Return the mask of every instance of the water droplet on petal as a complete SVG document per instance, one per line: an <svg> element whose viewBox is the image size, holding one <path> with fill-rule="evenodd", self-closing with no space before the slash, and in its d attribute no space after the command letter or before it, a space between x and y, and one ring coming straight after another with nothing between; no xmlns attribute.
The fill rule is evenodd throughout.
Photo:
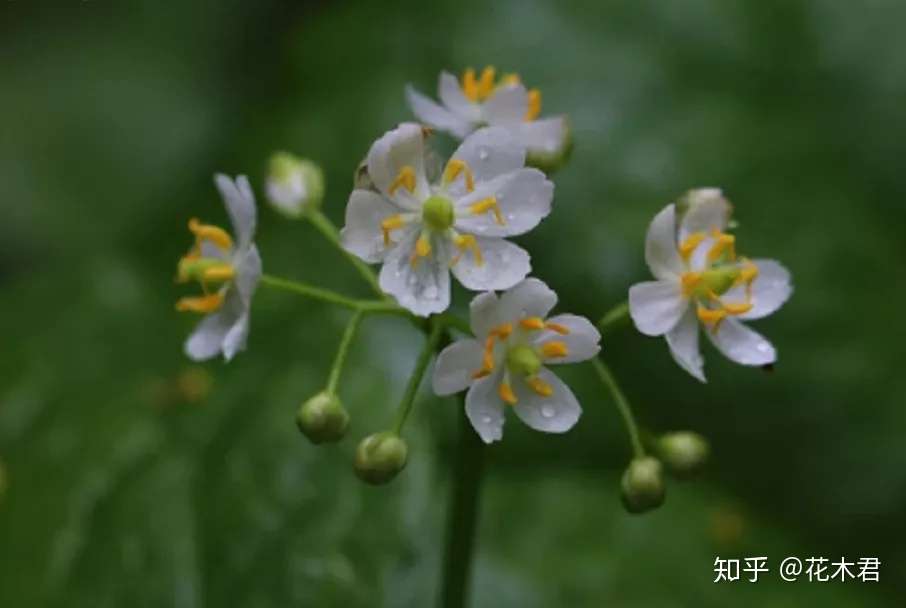
<svg viewBox="0 0 906 608"><path fill-rule="evenodd" d="M492 416L488 415L483 415L481 418L481 422L484 424L489 424L493 422L493 420Z"/></svg>
<svg viewBox="0 0 906 608"><path fill-rule="evenodd" d="M489 156L489 152L487 148L485 147L481 147L479 151L479 159L483 161L487 160Z"/></svg>
<svg viewBox="0 0 906 608"><path fill-rule="evenodd" d="M511 213L506 216L506 217L508 221L512 221L516 219L516 215Z"/></svg>
<svg viewBox="0 0 906 608"><path fill-rule="evenodd" d="M476 231L480 233L482 233L486 232L487 228L487 227L483 225L480 225L476 227Z"/></svg>
<svg viewBox="0 0 906 608"><path fill-rule="evenodd" d="M555 417L556 411L554 407L550 405L543 405L540 410L543 417L549 419Z"/></svg>
<svg viewBox="0 0 906 608"><path fill-rule="evenodd" d="M764 353L769 352L771 348L769 344L765 342L759 342L756 346L756 350L757 350L762 353Z"/></svg>

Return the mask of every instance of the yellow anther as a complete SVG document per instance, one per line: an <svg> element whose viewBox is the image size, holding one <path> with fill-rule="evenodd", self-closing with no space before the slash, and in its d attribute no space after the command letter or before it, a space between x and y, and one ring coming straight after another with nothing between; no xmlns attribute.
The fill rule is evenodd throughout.
<svg viewBox="0 0 906 608"><path fill-rule="evenodd" d="M492 66L488 66L483 69L478 85L478 98L482 100L490 96L493 91L494 87L496 72L495 68Z"/></svg>
<svg viewBox="0 0 906 608"><path fill-rule="evenodd" d="M494 361L493 354L496 343L496 337L493 333L486 338L482 362L482 370L490 373L494 368Z"/></svg>
<svg viewBox="0 0 906 608"><path fill-rule="evenodd" d="M471 193L474 189L474 177L472 172L468 165L463 161L458 159L451 159L447 164L443 176L444 183L451 183L462 173L465 178L466 191Z"/></svg>
<svg viewBox="0 0 906 608"><path fill-rule="evenodd" d="M752 286L759 273L758 266L748 260L745 260L740 272L738 283L745 285L746 300L751 300L752 296Z"/></svg>
<svg viewBox="0 0 906 608"><path fill-rule="evenodd" d="M451 266L456 265L459 261L464 251L471 251L476 266L482 266L484 262L481 251L478 245L476 238L472 235L459 235L454 238L454 243L460 251L451 261Z"/></svg>
<svg viewBox="0 0 906 608"><path fill-rule="evenodd" d="M178 300L176 305L176 309L181 312L211 313L219 309L223 303L223 296L218 293L204 296L192 297L185 297Z"/></svg>
<svg viewBox="0 0 906 608"><path fill-rule="evenodd" d="M744 314L748 312L753 308L753 304L749 302L743 302L741 303L722 303L723 308L728 314L733 315L739 315Z"/></svg>
<svg viewBox="0 0 906 608"><path fill-rule="evenodd" d="M545 328L555 332L561 335L568 335L570 332L569 328L561 324L553 322L545 322Z"/></svg>
<svg viewBox="0 0 906 608"><path fill-rule="evenodd" d="M697 272L686 272L681 275L681 286L683 295L687 297L693 295L700 285L702 281L702 274Z"/></svg>
<svg viewBox="0 0 906 608"><path fill-rule="evenodd" d="M483 368L473 372L471 377L474 379L479 379L487 376L490 375L491 371Z"/></svg>
<svg viewBox="0 0 906 608"><path fill-rule="evenodd" d="M229 234L224 230L216 226L203 224L197 218L191 218L188 224L188 228L196 237L197 242L208 241L213 243L225 251L227 251L232 248L233 242Z"/></svg>
<svg viewBox="0 0 906 608"><path fill-rule="evenodd" d="M475 72L473 68L468 68L463 72L462 83L463 92L465 96L472 101L478 101L478 84L475 77Z"/></svg>
<svg viewBox="0 0 906 608"><path fill-rule="evenodd" d="M204 269L202 273L202 282L221 282L233 280L235 278L236 274L235 270L232 265L226 263L222 264L218 264Z"/></svg>
<svg viewBox="0 0 906 608"><path fill-rule="evenodd" d="M542 99L540 90L536 89L532 89L528 91L528 104L526 113L524 117L524 122L530 122L536 119L540 115Z"/></svg>
<svg viewBox="0 0 906 608"><path fill-rule="evenodd" d="M544 320L539 317L528 317L520 320L520 325L524 328L530 330L537 330L544 329L545 325Z"/></svg>
<svg viewBox="0 0 906 608"><path fill-rule="evenodd" d="M383 233L383 241L385 246L389 246L391 244L390 231L401 228L405 225L405 221L401 215L395 214L384 219L381 223L381 229Z"/></svg>
<svg viewBox="0 0 906 608"><path fill-rule="evenodd" d="M403 187L411 193L415 191L416 180L415 169L411 166L405 165L400 170L397 176L390 185L388 189L391 196L401 187Z"/></svg>
<svg viewBox="0 0 906 608"><path fill-rule="evenodd" d="M710 309L700 305L697 308L697 316L701 322L708 326L712 326L714 331L716 332L720 323L727 315L727 311L722 308L720 309Z"/></svg>
<svg viewBox="0 0 906 608"><path fill-rule="evenodd" d="M550 397L553 393L553 387L536 376L534 377L526 378L526 382L534 392L543 397Z"/></svg>
<svg viewBox="0 0 906 608"><path fill-rule="evenodd" d="M512 406L517 404L518 400L510 385L506 382L501 382L498 388L498 393L501 399L508 404Z"/></svg>
<svg viewBox="0 0 906 608"><path fill-rule="evenodd" d="M678 248L679 254L687 262L691 255L706 237L704 233L700 232L696 232L687 236L680 244Z"/></svg>
<svg viewBox="0 0 906 608"><path fill-rule="evenodd" d="M497 326L491 330L491 334L495 335L501 339L505 339L509 337L513 331L513 327L511 323L504 323Z"/></svg>
<svg viewBox="0 0 906 608"><path fill-rule="evenodd" d="M500 86L512 86L516 85L521 84L521 79L519 75L514 73L504 75L501 79Z"/></svg>
<svg viewBox="0 0 906 608"><path fill-rule="evenodd" d="M569 352L567 344L561 341L552 341L544 344L541 346L542 354L547 358L559 358L568 356Z"/></svg>
<svg viewBox="0 0 906 608"><path fill-rule="evenodd" d="M504 219L500 211L496 197L492 196L480 200L469 206L470 212L474 215L480 215L490 210L493 212L497 224L504 225L505 223Z"/></svg>
<svg viewBox="0 0 906 608"><path fill-rule="evenodd" d="M420 235L415 244L415 249L410 259L410 264L414 267L420 258L426 257L430 255L432 251L430 240L424 235Z"/></svg>
<svg viewBox="0 0 906 608"><path fill-rule="evenodd" d="M709 250L707 256L708 261L712 263L720 259L725 256L731 261L735 260L735 236L723 233L715 229L712 234L715 241Z"/></svg>

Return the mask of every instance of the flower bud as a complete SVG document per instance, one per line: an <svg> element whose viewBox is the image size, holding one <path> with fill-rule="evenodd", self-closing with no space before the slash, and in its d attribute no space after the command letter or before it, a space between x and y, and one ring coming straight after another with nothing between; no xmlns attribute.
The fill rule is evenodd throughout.
<svg viewBox="0 0 906 608"><path fill-rule="evenodd" d="M345 434L349 423L349 415L338 399L336 395L324 391L311 398L302 404L298 410L296 418L298 428L309 440L316 444L339 441Z"/></svg>
<svg viewBox="0 0 906 608"><path fill-rule="evenodd" d="M621 483L622 499L624 506L629 513L638 514L657 508L665 501L665 487L663 481L661 462L652 457L633 458L623 475Z"/></svg>
<svg viewBox="0 0 906 608"><path fill-rule="evenodd" d="M566 117L563 117L563 127L560 140L556 145L549 149L543 148L527 148L526 165L534 167L548 174L552 173L564 166L571 155L573 144L573 140L571 128L569 121Z"/></svg>
<svg viewBox="0 0 906 608"><path fill-rule="evenodd" d="M712 187L693 189L688 191L678 199L676 206L677 218L681 218L691 209L702 204L720 201L726 202L721 189Z"/></svg>
<svg viewBox="0 0 906 608"><path fill-rule="evenodd" d="M267 198L273 207L279 212L291 218L298 218L309 210L317 209L323 200L325 187L323 172L318 165L308 160L298 158L286 152L278 152L271 157L266 185Z"/></svg>
<svg viewBox="0 0 906 608"><path fill-rule="evenodd" d="M698 473L706 464L710 450L707 440L699 434L689 431L680 431L665 434L658 440L657 445L659 455L670 472L680 478L689 478Z"/></svg>
<svg viewBox="0 0 906 608"><path fill-rule="evenodd" d="M354 467L357 474L363 481L373 485L379 485L389 482L406 466L408 449L404 440L394 433L388 432L381 432L366 437L358 445L355 456Z"/></svg>

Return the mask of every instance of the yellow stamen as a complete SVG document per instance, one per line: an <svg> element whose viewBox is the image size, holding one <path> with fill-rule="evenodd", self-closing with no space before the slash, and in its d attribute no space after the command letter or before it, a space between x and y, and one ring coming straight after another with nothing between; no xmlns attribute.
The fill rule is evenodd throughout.
<svg viewBox="0 0 906 608"><path fill-rule="evenodd" d="M678 248L680 255L684 261L688 261L693 252L706 237L704 233L700 232L696 232L687 236L680 244Z"/></svg>
<svg viewBox="0 0 906 608"><path fill-rule="evenodd" d="M484 262L481 251L478 245L476 238L472 235L459 235L454 238L454 243L460 251L451 261L451 266L456 265L459 261L465 251L471 251L476 266L482 266Z"/></svg>
<svg viewBox="0 0 906 608"><path fill-rule="evenodd" d="M520 320L520 325L524 328L530 330L537 330L544 329L545 325L544 320L539 317L528 317Z"/></svg>
<svg viewBox="0 0 906 608"><path fill-rule="evenodd" d="M496 73L494 66L486 66L482 72L478 85L478 99L485 99L493 92Z"/></svg>
<svg viewBox="0 0 906 608"><path fill-rule="evenodd" d="M528 91L528 105L526 113L523 120L526 122L530 122L536 119L541 114L541 92L537 89L532 89Z"/></svg>
<svg viewBox="0 0 906 608"><path fill-rule="evenodd" d="M716 332L721 322L728 314L726 310L722 309L709 309L700 305L697 308L697 316L701 322L708 326L712 326L714 332Z"/></svg>
<svg viewBox="0 0 906 608"><path fill-rule="evenodd" d="M510 405L516 405L518 401L510 385L506 382L502 382L498 388L498 393L501 399L505 402Z"/></svg>
<svg viewBox="0 0 906 608"><path fill-rule="evenodd" d="M735 260L735 236L720 232L715 229L712 234L715 242L708 251L707 258L710 263L717 261L725 255L731 261Z"/></svg>
<svg viewBox="0 0 906 608"><path fill-rule="evenodd" d="M476 371L472 373L471 377L474 379L479 379L487 376L490 375L491 371L483 368L481 369Z"/></svg>
<svg viewBox="0 0 906 608"><path fill-rule="evenodd" d="M224 263L225 264L218 264L205 269L202 273L202 281L219 282L234 280L236 274L235 270L232 265Z"/></svg>
<svg viewBox="0 0 906 608"><path fill-rule="evenodd" d="M496 344L496 336L492 334L486 338L482 364L482 370L490 373L494 368L493 350Z"/></svg>
<svg viewBox="0 0 906 608"><path fill-rule="evenodd" d="M545 322L545 328L555 332L561 335L568 335L570 332L569 328L561 324L553 322Z"/></svg>
<svg viewBox="0 0 906 608"><path fill-rule="evenodd" d="M399 173L390 185L388 189L390 195L395 194L396 190L403 187L411 193L415 191L416 179L414 168L408 165L406 165L401 168Z"/></svg>
<svg viewBox="0 0 906 608"><path fill-rule="evenodd" d="M687 297L691 296L699 287L702 281L702 277L701 273L695 272L686 272L681 275L681 287L683 295Z"/></svg>
<svg viewBox="0 0 906 608"><path fill-rule="evenodd" d="M420 258L426 257L430 255L432 251L430 240L424 235L420 235L416 242L414 251L410 259L410 264L414 267Z"/></svg>
<svg viewBox="0 0 906 608"><path fill-rule="evenodd" d="M550 397L553 393L553 388L547 383L537 377L532 377L530 378L526 378L526 381L529 386L534 392L543 397Z"/></svg>
<svg viewBox="0 0 906 608"><path fill-rule="evenodd" d="M405 221L400 214L394 214L381 221L381 229L383 233L383 241L385 246L389 246L391 244L390 231L401 228L405 225Z"/></svg>
<svg viewBox="0 0 906 608"><path fill-rule="evenodd" d="M188 228L196 237L197 242L206 241L212 242L223 250L227 251L232 248L233 242L229 234L224 230L216 226L203 224L197 218L191 218L188 224Z"/></svg>
<svg viewBox="0 0 906 608"><path fill-rule="evenodd" d="M509 337L513 331L513 327L511 323L504 323L491 330L491 334L492 333L497 336L501 339L505 339Z"/></svg>
<svg viewBox="0 0 906 608"><path fill-rule="evenodd" d="M462 173L465 177L465 183L467 192L472 192L474 189L474 177L472 171L464 161L457 159L451 159L447 164L443 176L443 182L448 183L452 182Z"/></svg>
<svg viewBox="0 0 906 608"><path fill-rule="evenodd" d="M758 267L750 261L746 260L741 270L738 282L740 284L744 284L745 286L746 300L752 300L752 286L759 273Z"/></svg>
<svg viewBox="0 0 906 608"><path fill-rule="evenodd" d="M185 297L178 300L176 305L176 309L181 312L211 313L219 309L223 303L223 296L218 293L204 296L192 297Z"/></svg>
<svg viewBox="0 0 906 608"><path fill-rule="evenodd" d="M480 200L469 206L470 212L474 215L480 215L490 210L492 210L495 217L495 220L498 225L504 225L505 222L499 208L496 197L492 196Z"/></svg>
<svg viewBox="0 0 906 608"><path fill-rule="evenodd" d="M468 68L463 72L462 83L463 92L465 96L472 101L478 101L478 84L475 77L475 72L473 68Z"/></svg>
<svg viewBox="0 0 906 608"><path fill-rule="evenodd" d="M739 315L744 314L748 312L753 308L753 304L748 302L743 302L741 303L722 303L723 308L728 314L733 315Z"/></svg>
<svg viewBox="0 0 906 608"><path fill-rule="evenodd" d="M504 75L501 79L500 86L512 86L520 84L521 80L519 75L514 73Z"/></svg>
<svg viewBox="0 0 906 608"><path fill-rule="evenodd" d="M569 350L567 344L561 341L553 341L543 344L541 348L542 354L547 358L558 358L565 357L569 354Z"/></svg>

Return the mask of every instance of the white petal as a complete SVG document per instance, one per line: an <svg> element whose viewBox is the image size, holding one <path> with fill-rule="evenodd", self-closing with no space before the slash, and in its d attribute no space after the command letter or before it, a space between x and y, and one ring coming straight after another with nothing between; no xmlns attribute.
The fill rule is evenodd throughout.
<svg viewBox="0 0 906 608"><path fill-rule="evenodd" d="M541 171L531 168L523 168L501 176L477 186L473 192L455 201L457 218L454 225L457 230L485 236L513 236L522 234L532 229L550 213L554 187ZM476 215L470 210L470 206L491 196L495 197L500 214L501 224L491 209Z"/></svg>
<svg viewBox="0 0 906 608"><path fill-rule="evenodd" d="M253 294L256 288L262 273L262 262L256 245L251 245L249 249L236 261L236 275L235 286L241 300L244 308L248 309Z"/></svg>
<svg viewBox="0 0 906 608"><path fill-rule="evenodd" d="M569 140L569 131L566 118L561 116L522 122L513 130L520 142L533 154L557 155L562 153Z"/></svg>
<svg viewBox="0 0 906 608"><path fill-rule="evenodd" d="M237 241L237 249L245 249L250 244L255 230L256 220L256 212L254 196L246 176L240 176L234 181L224 174L216 174L215 183L223 199L233 227L233 231Z"/></svg>
<svg viewBox="0 0 906 608"><path fill-rule="evenodd" d="M726 319L721 323L717 332L706 331L713 344L727 357L733 361L747 366L758 366L770 364L776 361L776 352L772 344L762 336L736 319Z"/></svg>
<svg viewBox="0 0 906 608"><path fill-rule="evenodd" d="M464 93L457 78L448 72L445 71L440 74L438 86L438 95L443 104L455 115L464 121L473 122L478 122L481 117L481 113L480 106L467 98Z"/></svg>
<svg viewBox="0 0 906 608"><path fill-rule="evenodd" d="M671 354L677 364L701 382L706 382L703 370L703 360L699 347L699 324L694 307L690 306L686 312L674 328L665 335Z"/></svg>
<svg viewBox="0 0 906 608"><path fill-rule="evenodd" d="M464 137L473 129L473 125L462 117L433 101L410 86L406 86L406 97L411 110L419 120L427 125L450 134L460 139Z"/></svg>
<svg viewBox="0 0 906 608"><path fill-rule="evenodd" d="M679 241L681 242L686 239L688 235L697 232L709 233L713 230L724 231L728 225L732 209L728 201L724 198L720 189L714 188L702 188L691 192L686 195L690 203L688 209L680 219L679 232Z"/></svg>
<svg viewBox="0 0 906 608"><path fill-rule="evenodd" d="M645 255L646 263L655 278L662 279L674 278L684 271L683 264L678 251L676 236L677 232L675 213L675 206L671 203L655 216L649 227L646 238Z"/></svg>
<svg viewBox="0 0 906 608"><path fill-rule="evenodd" d="M487 292L478 295L470 302L470 324L473 334L480 339L484 339L489 333L492 328L498 325L502 322L499 318L499 302L498 298L494 292Z"/></svg>
<svg viewBox="0 0 906 608"><path fill-rule="evenodd" d="M229 362L239 351L246 349L247 338L249 331L249 313L247 312L237 319L234 324L229 330L223 340L222 348L224 359Z"/></svg>
<svg viewBox="0 0 906 608"><path fill-rule="evenodd" d="M789 298L793 290L789 271L777 261L766 259L756 259L752 262L758 267L759 274L752 284L752 299L753 309L739 316L740 319L747 320L762 318L771 314L781 307ZM731 302L730 295L728 291L727 300Z"/></svg>
<svg viewBox="0 0 906 608"><path fill-rule="evenodd" d="M528 94L524 86L519 83L498 88L494 93L482 106L483 117L487 123L493 126L515 126L522 123L528 110Z"/></svg>
<svg viewBox="0 0 906 608"><path fill-rule="evenodd" d="M385 246L381 222L389 216L400 213L401 209L391 203L389 199L377 193L366 190L356 189L351 194L346 209L345 225L339 234L343 248L369 263L375 263L381 261L386 254L387 250ZM394 232L390 236L395 239L400 237L400 232Z"/></svg>
<svg viewBox="0 0 906 608"><path fill-rule="evenodd" d="M524 279L531 270L529 254L519 246L499 238L476 238L477 245L481 252L482 264L478 265L471 251L463 252L451 269L454 275L465 288L476 291L497 290L508 289Z"/></svg>
<svg viewBox="0 0 906 608"><path fill-rule="evenodd" d="M498 311L498 315L502 322L514 322L526 317L537 317L546 318L557 302L557 294L538 278L528 278L502 294Z"/></svg>
<svg viewBox="0 0 906 608"><path fill-rule="evenodd" d="M450 158L463 161L472 172L476 185L512 172L523 167L525 162L525 149L513 136L508 129L499 127L488 127L476 131L467 137ZM464 176L460 176L447 187L447 191L451 198L456 199L467 194Z"/></svg>
<svg viewBox="0 0 906 608"><path fill-rule="evenodd" d="M432 253L413 264L411 261L419 231L411 230L387 255L379 276L380 287L387 293L393 295L401 306L420 316L426 316L446 310L450 304L449 242L444 238L436 237L431 240Z"/></svg>
<svg viewBox="0 0 906 608"><path fill-rule="evenodd" d="M567 356L546 359L544 364L558 364L573 363L587 360L592 358L600 352L600 332L587 318L571 314L562 314L548 319L548 321L567 328L569 332L565 335L551 330L543 330L534 343L541 345L548 342L561 342L565 344L568 352Z"/></svg>
<svg viewBox="0 0 906 608"><path fill-rule="evenodd" d="M222 308L217 311L206 316L201 320L187 340L184 347L187 355L193 360L200 361L209 359L221 353L223 349L225 339L238 320L243 316L245 308L236 290L231 288L227 293Z"/></svg>
<svg viewBox="0 0 906 608"><path fill-rule="evenodd" d="M480 379L473 383L466 396L465 411L473 427L485 443L491 443L502 438L503 425L505 420L504 415L504 405L497 392L501 377L501 371Z"/></svg>
<svg viewBox="0 0 906 608"><path fill-rule="evenodd" d="M396 204L408 209L415 210L421 208L417 200L422 200L430 194L425 172L424 137L421 126L416 123L404 123L386 133L372 145L367 158L368 173L377 188ZM396 188L393 196L389 191L391 186L404 167L411 167L414 171L416 179L414 195L403 187Z"/></svg>
<svg viewBox="0 0 906 608"><path fill-rule="evenodd" d="M513 407L514 411L527 425L535 430L552 433L563 433L571 429L577 422L582 413L582 409L574 395L567 385L548 369L543 367L537 374L538 378L550 385L553 390L552 395L545 397L540 395L533 391L521 378L515 379L513 388L518 400Z"/></svg>
<svg viewBox="0 0 906 608"><path fill-rule="evenodd" d="M473 381L473 373L482 367L482 361L483 347L477 340L469 338L459 340L447 346L437 357L433 375L433 389L436 394L442 396L450 395L464 390L470 386Z"/></svg>
<svg viewBox="0 0 906 608"><path fill-rule="evenodd" d="M667 280L643 282L633 285L629 291L629 300L630 314L638 330L645 335L658 336L665 334L674 327L689 306L689 302L682 294L680 284L676 281Z"/></svg>

